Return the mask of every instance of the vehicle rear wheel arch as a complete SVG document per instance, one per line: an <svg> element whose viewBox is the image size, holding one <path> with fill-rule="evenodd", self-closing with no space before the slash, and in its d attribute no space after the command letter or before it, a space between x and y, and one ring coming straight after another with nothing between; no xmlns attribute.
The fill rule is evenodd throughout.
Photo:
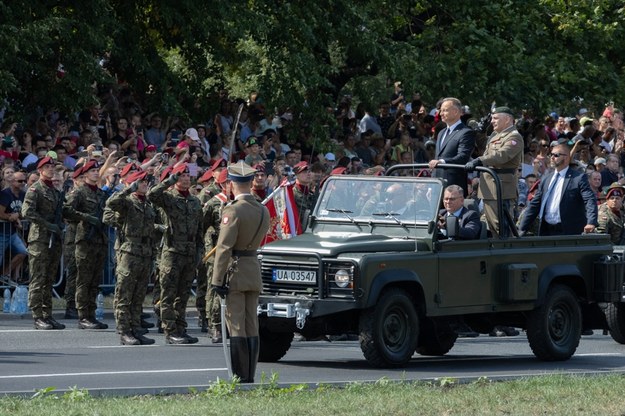
<svg viewBox="0 0 625 416"><path fill-rule="evenodd" d="M583 278L578 268L573 265L556 265L544 269L539 279L538 288L537 300L536 304L541 306L544 301L546 295L549 289L555 285L562 284L571 288L580 299L588 299L587 289Z"/></svg>

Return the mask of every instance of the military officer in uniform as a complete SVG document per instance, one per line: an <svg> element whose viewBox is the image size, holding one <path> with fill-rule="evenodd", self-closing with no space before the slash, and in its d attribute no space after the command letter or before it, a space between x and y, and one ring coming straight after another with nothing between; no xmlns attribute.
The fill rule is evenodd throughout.
<svg viewBox="0 0 625 416"><path fill-rule="evenodd" d="M617 183L613 183L606 191L606 201L599 206L598 213L598 223L597 232L609 234L612 243L616 245L624 245L625 236L623 232L625 227L625 216L623 210L623 198L625 195L625 189Z"/></svg>
<svg viewBox="0 0 625 416"><path fill-rule="evenodd" d="M495 131L488 141L483 155L467 163L465 167L469 171L473 170L478 166L485 166L490 167L498 174L502 187L503 210L510 212L510 218L513 218L513 211L518 194L516 172L521 165L524 145L522 137L515 127L514 122L514 115L511 109L507 107L497 107L492 112L492 124ZM478 197L484 201L484 212L489 229L494 237L507 237L509 233L509 228L513 224L508 224L507 215L501 213L505 223L499 225L495 181L488 173L481 173L478 190Z"/></svg>
<svg viewBox="0 0 625 416"><path fill-rule="evenodd" d="M38 161L37 168L40 176L39 180L29 187L26 193L21 212L23 218L31 222L28 238L29 266L31 277L29 288L29 304L34 320L34 327L41 330L64 329L65 325L58 323L52 316L52 287L59 265L59 260L61 256L62 220L61 212L63 203L60 192L53 187L52 179L55 173L55 160L47 156Z"/></svg>
<svg viewBox="0 0 625 416"><path fill-rule="evenodd" d="M212 343L218 343L222 342L220 311L220 302L214 291L208 291L208 282L212 275L214 263L214 255L209 257L205 263L203 261L204 268L198 271L197 306L201 316L204 320L202 327L211 325L212 330ZM218 239L222 211L225 205L229 202L230 198L229 182L227 178L227 170L223 169L216 181L221 187L222 191L210 199L203 207L204 250L208 254L215 246ZM204 281L199 281L201 272L204 272Z"/></svg>
<svg viewBox="0 0 625 416"><path fill-rule="evenodd" d="M146 198L148 189L147 172L143 171L138 171L127 176L125 189L112 195L107 202L107 208L119 214L122 222L117 231L123 236L119 250L119 256L116 271L117 278L116 289L115 317L118 331L121 333L121 345L142 345L153 344L154 340L143 336L141 325L142 306L146 295L149 277L151 273L153 261L153 242L156 213L152 205Z"/></svg>
<svg viewBox="0 0 625 416"><path fill-rule="evenodd" d="M298 163L293 167L293 171L296 176L296 180L293 188L293 192L298 214L302 228L306 221L306 216L314 207L316 201L315 199L316 195L312 192L311 187L313 180L313 175L307 162L303 161Z"/></svg>
<svg viewBox="0 0 625 416"><path fill-rule="evenodd" d="M225 317L230 337L232 372L244 383L253 383L259 351L259 329L257 313L258 300L262 285L260 266L256 252L269 227L270 218L267 208L260 204L251 193L251 183L255 173L253 168L241 161L228 167L228 177L231 181L235 200L223 209L212 280L212 289L219 295L226 298L227 308Z"/></svg>
<svg viewBox="0 0 625 416"><path fill-rule="evenodd" d="M198 198L190 194L191 179L188 164L182 163L172 169L172 174L165 180L150 190L147 195L149 200L156 206L162 208L166 216L168 227L165 232L164 241L159 267L159 280L161 289L160 306L161 324L165 334L166 342L170 344L183 344L198 343L198 338L192 336L187 333L186 308L192 283L195 277L196 269L203 246L203 241L201 233L201 222L202 208Z"/></svg>
<svg viewBox="0 0 625 416"><path fill-rule="evenodd" d="M102 222L102 216L106 200L106 193L98 187L100 164L95 160L89 160L81 170L84 183L73 191L69 196L63 208L64 215L70 220L79 221L76 229L75 240L75 253L77 269L76 286L76 306L78 311L79 329L107 329L108 325L97 320L95 316L96 302L108 248L108 237Z"/></svg>

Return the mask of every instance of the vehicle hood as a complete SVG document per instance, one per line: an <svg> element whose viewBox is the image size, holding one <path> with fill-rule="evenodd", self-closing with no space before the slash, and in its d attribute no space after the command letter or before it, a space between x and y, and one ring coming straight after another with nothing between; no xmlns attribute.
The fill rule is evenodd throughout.
<svg viewBox="0 0 625 416"><path fill-rule="evenodd" d="M317 253L323 256L336 256L343 253L365 253L396 252L415 251L416 240L412 239L395 238L379 235L352 233L336 233L325 232L313 234L309 232L287 240L278 240L266 245L261 248L261 254L284 253ZM419 242L419 250L425 250L425 242Z"/></svg>

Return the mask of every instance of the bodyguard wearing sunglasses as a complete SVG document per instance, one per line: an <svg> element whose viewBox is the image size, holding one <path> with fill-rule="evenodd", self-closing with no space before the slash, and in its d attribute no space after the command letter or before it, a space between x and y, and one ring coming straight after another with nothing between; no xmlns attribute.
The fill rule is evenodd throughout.
<svg viewBox="0 0 625 416"><path fill-rule="evenodd" d="M596 197L590 186L586 175L574 169L569 169L570 157L570 147L565 144L558 144L552 148L550 155L550 163L554 171L542 180L538 190L527 209L520 225L520 233L525 233L537 217L539 221L539 235L575 235L594 232L597 224L597 206Z"/></svg>

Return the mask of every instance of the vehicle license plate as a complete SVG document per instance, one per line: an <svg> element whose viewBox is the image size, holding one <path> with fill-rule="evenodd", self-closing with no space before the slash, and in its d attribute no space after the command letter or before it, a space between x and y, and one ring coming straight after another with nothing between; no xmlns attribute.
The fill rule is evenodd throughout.
<svg viewBox="0 0 625 416"><path fill-rule="evenodd" d="M277 269L273 268L273 281L278 282L301 283L316 283L316 271L298 270L291 270Z"/></svg>

